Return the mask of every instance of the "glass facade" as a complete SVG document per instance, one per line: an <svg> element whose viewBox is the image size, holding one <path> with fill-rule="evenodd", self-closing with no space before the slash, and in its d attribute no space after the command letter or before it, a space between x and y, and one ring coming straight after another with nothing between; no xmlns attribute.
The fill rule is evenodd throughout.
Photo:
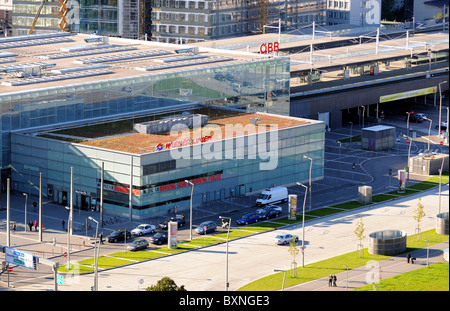
<svg viewBox="0 0 450 311"><path fill-rule="evenodd" d="M118 116L125 113L136 113L169 107L174 107L183 103L204 103L250 110L289 115L289 60L284 58L251 61L226 65L222 64L199 69L189 69L117 79L104 80L94 83L85 83L19 92L0 94L1 114L0 118L1 138L1 168L8 169L11 159L10 132L23 129L52 126L72 122L105 118L111 116Z"/></svg>
<svg viewBox="0 0 450 311"><path fill-rule="evenodd" d="M189 180L195 184L193 199L195 205L234 197L261 190L274 185L286 185L301 182L305 183L309 180L310 160L304 159L304 155L313 159L312 180L324 178L324 144L325 138L324 123L320 121L312 121L305 124L249 135L244 138L236 138L185 147L192 156L195 148L202 148L202 156L175 157L171 149L141 154L135 154L105 149L18 133L12 134L12 169L13 189L36 194L39 177L39 171L43 173L43 193L47 194L47 199L66 205L70 192L70 170L74 167L74 203L76 207L87 208L97 205L100 197L101 166L104 162L104 208L127 216L130 205L130 180L132 180L132 189L131 203L133 214L139 218L176 208L188 208L190 201L191 186L184 181ZM223 148L213 156L205 150L217 150L218 143ZM260 150L261 144L265 145L269 156ZM28 157L31 152L34 156Z"/></svg>
<svg viewBox="0 0 450 311"><path fill-rule="evenodd" d="M170 43L181 42L186 43L246 35L263 32L263 26L277 25L280 18L285 29L291 30L313 22L324 25L326 21L326 0L318 0L303 1L295 0L268 0L264 1L258 0L215 0L211 1L203 0L152 0L151 4L152 8L151 19L153 21L151 29L153 40Z"/></svg>

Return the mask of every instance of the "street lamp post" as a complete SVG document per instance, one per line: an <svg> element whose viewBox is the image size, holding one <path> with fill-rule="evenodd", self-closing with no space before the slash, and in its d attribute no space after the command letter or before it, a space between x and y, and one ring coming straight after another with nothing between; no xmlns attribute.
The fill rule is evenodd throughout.
<svg viewBox="0 0 450 311"><path fill-rule="evenodd" d="M228 255L229 239L229 235L231 224L231 217L229 217L219 216L220 219L227 219L228 223L228 229L226 243L226 290L227 292L229 287L228 272Z"/></svg>
<svg viewBox="0 0 450 311"><path fill-rule="evenodd" d="M447 81L443 81L438 84L439 88L440 100L439 110L438 133L438 137L442 138L441 137L441 113L442 103L442 99L441 84L447 83Z"/></svg>
<svg viewBox="0 0 450 311"><path fill-rule="evenodd" d="M67 250L68 256L67 265L67 269L70 270L70 232L69 227L70 229L70 225L72 222L72 218L71 207L65 206L65 209L69 211L68 221L67 225Z"/></svg>
<svg viewBox="0 0 450 311"><path fill-rule="evenodd" d="M344 264L344 266L345 266L347 270L346 271L346 289L348 292L348 273L349 267L348 266Z"/></svg>
<svg viewBox="0 0 450 311"><path fill-rule="evenodd" d="M100 242L98 240L98 229L99 223L93 217L89 216L88 218L96 223L96 235L95 233L96 238L95 240L96 246L94 249L95 261L94 280L94 285L93 289L94 291L98 291L98 262Z"/></svg>
<svg viewBox="0 0 450 311"><path fill-rule="evenodd" d="M311 181L312 175L311 177L312 171L312 169L313 159L309 157L304 155L303 157L306 159L308 159L312 162L310 163L309 178L309 207L309 211L311 211L312 193L311 185Z"/></svg>
<svg viewBox="0 0 450 311"><path fill-rule="evenodd" d="M27 232L27 207L28 195L27 193L23 193L23 195L24 195L26 199L25 200L25 204L24 208L25 212L25 220L24 218L25 223L24 221L25 227L25 232Z"/></svg>
<svg viewBox="0 0 450 311"><path fill-rule="evenodd" d="M432 123L432 119L428 118L426 118L424 119L430 122L429 128L428 139L428 149L427 153L431 152L430 151L430 140Z"/></svg>
<svg viewBox="0 0 450 311"><path fill-rule="evenodd" d="M194 184L191 182L187 180L184 181L192 186L191 190L190 205L190 240L192 240L192 204L193 196Z"/></svg>
<svg viewBox="0 0 450 311"><path fill-rule="evenodd" d="M350 121L349 123L351 127L350 130L350 143L352 143L352 131L353 123Z"/></svg>
<svg viewBox="0 0 450 311"><path fill-rule="evenodd" d="M408 157L407 168L407 176L406 185L408 185L409 179L410 163L410 153L412 141L412 138L407 136L403 135L407 140L407 143L409 139Z"/></svg>
<svg viewBox="0 0 450 311"><path fill-rule="evenodd" d="M303 205L302 226L302 269L304 266L304 251L305 233L305 207L306 199L307 195L308 187L299 182L297 182L297 184L304 187L305 189L305 193Z"/></svg>
<svg viewBox="0 0 450 311"><path fill-rule="evenodd" d="M282 291L284 291L285 282L286 274L286 270L276 269L272 270L275 272L284 272L282 287Z"/></svg>
<svg viewBox="0 0 450 311"><path fill-rule="evenodd" d="M427 250L427 268L429 265L429 251L430 241L426 240L424 241L428 243Z"/></svg>
<svg viewBox="0 0 450 311"><path fill-rule="evenodd" d="M409 138L409 126L410 112L406 112L407 116L408 114L407 119L407 135Z"/></svg>

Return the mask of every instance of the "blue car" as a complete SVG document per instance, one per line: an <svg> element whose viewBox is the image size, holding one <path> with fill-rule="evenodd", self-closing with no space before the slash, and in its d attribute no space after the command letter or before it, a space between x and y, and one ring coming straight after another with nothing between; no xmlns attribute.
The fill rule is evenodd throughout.
<svg viewBox="0 0 450 311"><path fill-rule="evenodd" d="M246 214L245 214L240 218L236 220L236 223L239 225L246 225L248 224L257 222L260 216L255 213L248 213Z"/></svg>

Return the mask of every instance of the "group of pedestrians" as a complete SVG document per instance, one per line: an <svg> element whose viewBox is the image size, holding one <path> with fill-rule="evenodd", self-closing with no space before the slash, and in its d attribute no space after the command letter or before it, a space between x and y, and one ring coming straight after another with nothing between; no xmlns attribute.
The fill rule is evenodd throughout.
<svg viewBox="0 0 450 311"><path fill-rule="evenodd" d="M337 286L336 281L337 283L337 279L336 275L334 275L330 274L328 278L328 286L331 287L335 287Z"/></svg>
<svg viewBox="0 0 450 311"><path fill-rule="evenodd" d="M38 232L38 224L37 220L34 220L34 222L30 221L28 224L29 230L32 231L33 231L32 228L34 227L36 232L37 230Z"/></svg>

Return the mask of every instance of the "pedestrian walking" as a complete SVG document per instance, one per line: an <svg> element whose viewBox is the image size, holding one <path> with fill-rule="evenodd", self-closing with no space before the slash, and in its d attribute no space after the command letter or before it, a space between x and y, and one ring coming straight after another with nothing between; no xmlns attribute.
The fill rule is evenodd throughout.
<svg viewBox="0 0 450 311"><path fill-rule="evenodd" d="M36 219L33 224L36 232L37 231L39 230L37 230L38 224L37 220Z"/></svg>
<svg viewBox="0 0 450 311"><path fill-rule="evenodd" d="M332 285L333 277L334 276L330 274L328 278L328 286L331 287Z"/></svg>
<svg viewBox="0 0 450 311"><path fill-rule="evenodd" d="M407 263L410 263L411 255L409 252L406 257L407 257Z"/></svg>
<svg viewBox="0 0 450 311"><path fill-rule="evenodd" d="M65 221L66 220L62 219L62 229L65 230Z"/></svg>
<svg viewBox="0 0 450 311"><path fill-rule="evenodd" d="M334 287L338 286L336 284L337 279L336 275L333 275L333 287Z"/></svg>
<svg viewBox="0 0 450 311"><path fill-rule="evenodd" d="M16 229L16 223L14 222L13 221L12 226L13 233L15 233Z"/></svg>
<svg viewBox="0 0 450 311"><path fill-rule="evenodd" d="M99 236L100 242L100 244L104 244L103 241L103 232L101 232Z"/></svg>
<svg viewBox="0 0 450 311"><path fill-rule="evenodd" d="M32 231L33 224L31 220L28 224L30 232Z"/></svg>

